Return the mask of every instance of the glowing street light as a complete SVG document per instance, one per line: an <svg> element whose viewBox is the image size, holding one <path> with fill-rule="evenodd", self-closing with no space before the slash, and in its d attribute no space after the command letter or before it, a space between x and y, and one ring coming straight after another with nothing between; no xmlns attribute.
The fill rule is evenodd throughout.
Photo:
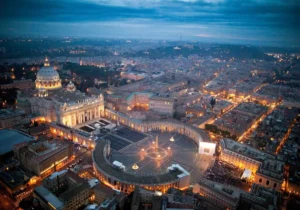
<svg viewBox="0 0 300 210"><path fill-rule="evenodd" d="M175 140L173 136L170 138L171 143L172 142L176 141Z"/></svg>

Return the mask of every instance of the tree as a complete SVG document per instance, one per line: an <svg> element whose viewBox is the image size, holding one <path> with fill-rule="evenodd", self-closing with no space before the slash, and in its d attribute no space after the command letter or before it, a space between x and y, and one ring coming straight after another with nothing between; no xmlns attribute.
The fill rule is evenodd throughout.
<svg viewBox="0 0 300 210"><path fill-rule="evenodd" d="M216 133L218 130L217 126L210 124L205 124L205 129L210 131Z"/></svg>
<svg viewBox="0 0 300 210"><path fill-rule="evenodd" d="M120 205L118 203L115 210L121 210Z"/></svg>
<svg viewBox="0 0 300 210"><path fill-rule="evenodd" d="M211 109L213 110L216 103L216 100L213 96L210 101Z"/></svg>
<svg viewBox="0 0 300 210"><path fill-rule="evenodd" d="M120 83L121 86L124 85L128 84L127 83L127 79L122 79Z"/></svg>
<svg viewBox="0 0 300 210"><path fill-rule="evenodd" d="M187 85L189 86L191 82L190 80L187 80Z"/></svg>

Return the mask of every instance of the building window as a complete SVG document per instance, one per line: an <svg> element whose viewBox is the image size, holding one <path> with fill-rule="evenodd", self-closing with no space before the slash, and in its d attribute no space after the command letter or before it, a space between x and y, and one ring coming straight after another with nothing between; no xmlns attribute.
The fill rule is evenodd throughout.
<svg viewBox="0 0 300 210"><path fill-rule="evenodd" d="M276 188L277 187L277 183L274 183L273 187Z"/></svg>
<svg viewBox="0 0 300 210"><path fill-rule="evenodd" d="M267 180L266 183L267 187L269 184L269 180Z"/></svg>
<svg viewBox="0 0 300 210"><path fill-rule="evenodd" d="M262 181L261 177L259 180L259 183L263 182Z"/></svg>

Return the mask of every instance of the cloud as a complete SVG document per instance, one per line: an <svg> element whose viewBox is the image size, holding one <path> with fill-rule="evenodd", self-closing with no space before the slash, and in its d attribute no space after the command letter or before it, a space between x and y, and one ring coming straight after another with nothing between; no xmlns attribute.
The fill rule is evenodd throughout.
<svg viewBox="0 0 300 210"><path fill-rule="evenodd" d="M177 36L182 33L186 37L202 37L197 35L208 35L220 38L229 39L230 35L246 40L254 36L259 37L263 42L267 42L270 38L270 34L275 34L278 40L287 44L295 44L299 45L300 27L298 21L300 18L300 1L285 0L53 0L49 1L43 0L2 0L0 10L0 25L2 34L12 25L17 26L18 30L14 30L15 33L23 34L27 33L31 25L35 25L36 33L50 33L48 29L52 26L52 31L62 33L69 33L59 26L63 25L75 34L81 34L76 32L76 28L83 28L91 33L98 34L95 28L103 24L101 29L103 33L110 33L111 28L109 26L117 28L118 26L123 30L132 30L136 35L146 36L151 33L151 38L162 33L169 34L165 36ZM134 29L143 27L143 31L138 31ZM74 25L78 26L73 28Z"/></svg>
<svg viewBox="0 0 300 210"><path fill-rule="evenodd" d="M152 7L157 6L162 3L162 0L87 0L85 1L90 2L99 5L120 6L118 7ZM78 0L81 1L83 0Z"/></svg>
<svg viewBox="0 0 300 210"><path fill-rule="evenodd" d="M198 1L199 0L176 0L180 2L190 3L194 3Z"/></svg>

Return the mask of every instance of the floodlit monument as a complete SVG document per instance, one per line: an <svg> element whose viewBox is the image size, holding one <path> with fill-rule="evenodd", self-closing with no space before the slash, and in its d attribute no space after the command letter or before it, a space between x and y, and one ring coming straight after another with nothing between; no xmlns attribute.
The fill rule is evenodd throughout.
<svg viewBox="0 0 300 210"><path fill-rule="evenodd" d="M102 94L97 97L90 97L76 89L75 85L70 81L68 85L64 88L62 86L60 77L57 71L50 64L50 63L47 57L43 66L38 72L35 84L36 85L35 89L31 89L24 91L18 93L18 108L23 109L26 113L41 116L45 121L52 122L58 122L69 127L73 127L79 124L98 118L104 114L104 100Z"/></svg>

